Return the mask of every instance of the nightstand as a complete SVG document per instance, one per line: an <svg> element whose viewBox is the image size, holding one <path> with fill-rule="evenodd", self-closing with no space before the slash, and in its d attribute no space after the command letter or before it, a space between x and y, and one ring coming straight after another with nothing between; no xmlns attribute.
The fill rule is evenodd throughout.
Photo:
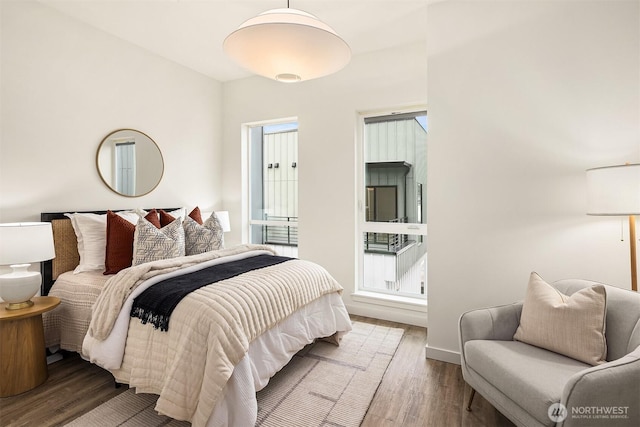
<svg viewBox="0 0 640 427"><path fill-rule="evenodd" d="M2 302L0 306L0 397L13 396L30 390L45 382L48 376L42 314L54 308L60 304L60 299L56 297L45 296L32 298L34 305L27 308L15 310L7 310Z"/></svg>

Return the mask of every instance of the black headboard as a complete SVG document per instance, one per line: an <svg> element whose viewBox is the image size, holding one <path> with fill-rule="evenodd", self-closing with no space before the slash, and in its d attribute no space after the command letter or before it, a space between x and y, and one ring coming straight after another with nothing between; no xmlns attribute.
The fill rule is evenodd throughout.
<svg viewBox="0 0 640 427"><path fill-rule="evenodd" d="M42 278L41 295L48 295L49 292L55 280L53 277L53 260L41 262L41 272ZM74 211L70 210L65 212L45 212L41 213L40 218L42 222L49 222L60 219L67 219L64 213L83 213L106 214L107 210L83 211ZM157 210L173 211L181 208L154 208ZM126 210L132 210L130 209L116 209L110 211L116 212ZM143 209L149 212L150 209Z"/></svg>

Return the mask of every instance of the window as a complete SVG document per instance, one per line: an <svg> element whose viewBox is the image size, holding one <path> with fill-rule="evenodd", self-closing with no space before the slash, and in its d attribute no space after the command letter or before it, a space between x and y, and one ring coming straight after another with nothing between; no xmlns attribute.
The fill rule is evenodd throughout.
<svg viewBox="0 0 640 427"><path fill-rule="evenodd" d="M116 191L125 195L136 195L136 182L135 178L136 174L135 141L128 141L126 142L116 142L115 145L115 186Z"/></svg>
<svg viewBox="0 0 640 427"><path fill-rule="evenodd" d="M249 231L249 242L274 246L280 255L297 256L298 182L298 137L297 122L291 121L283 123L253 125L248 127L249 147Z"/></svg>
<svg viewBox="0 0 640 427"><path fill-rule="evenodd" d="M427 178L426 159L426 111L364 117L360 158L360 182L361 212L358 235L361 236L359 291L369 292L394 298L399 297L411 300L426 300L427 249L426 244L426 200L424 192Z"/></svg>

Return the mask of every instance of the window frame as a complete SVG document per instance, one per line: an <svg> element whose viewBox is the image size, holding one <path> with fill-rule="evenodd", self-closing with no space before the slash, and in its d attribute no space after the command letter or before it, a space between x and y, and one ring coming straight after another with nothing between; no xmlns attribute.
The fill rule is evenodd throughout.
<svg viewBox="0 0 640 427"><path fill-rule="evenodd" d="M241 131L242 141L242 179L242 209L243 215L242 242L247 243L251 242L252 226L283 226L283 221L279 221L259 219L252 219L252 189L251 185L252 179L251 175L253 156L251 136L251 128L264 127L275 125L293 123L299 124L298 117L287 117L283 118L243 123ZM287 221L286 226L297 229L298 227L298 221Z"/></svg>
<svg viewBox="0 0 640 427"><path fill-rule="evenodd" d="M427 115L426 105L416 105L398 109L389 109L361 112L357 114L356 149L356 193L357 201L356 254L357 263L354 292L351 297L357 301L422 311L426 310L427 300L427 294L421 295L408 295L401 293L392 293L379 289L374 289L364 286L364 268L365 244L363 236L367 233L403 234L420 237L416 244L421 245L426 244L425 239L427 235L427 223L402 223L374 222L366 220L366 202L367 192L366 176L365 129L367 121L384 121L390 117L394 117L398 119L415 115ZM422 183L422 199L425 201L426 183ZM426 206L421 213L424 221L426 217Z"/></svg>

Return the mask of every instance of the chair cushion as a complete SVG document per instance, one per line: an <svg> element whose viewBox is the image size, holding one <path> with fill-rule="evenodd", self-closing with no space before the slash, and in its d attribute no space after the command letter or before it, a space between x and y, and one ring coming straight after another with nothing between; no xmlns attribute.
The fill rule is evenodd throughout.
<svg viewBox="0 0 640 427"><path fill-rule="evenodd" d="M544 349L516 341L471 340L465 343L464 350L466 363L468 367L476 372L527 412L543 424L549 423L548 410L550 405L560 401L563 389L569 378L574 374L590 367L590 365Z"/></svg>
<svg viewBox="0 0 640 427"><path fill-rule="evenodd" d="M607 348L605 336L605 321L607 304L605 286L600 284L585 288L574 293L570 296L565 295L547 283L535 272L531 274L521 314L520 324L513 339L550 350L592 365L604 363L607 355Z"/></svg>

